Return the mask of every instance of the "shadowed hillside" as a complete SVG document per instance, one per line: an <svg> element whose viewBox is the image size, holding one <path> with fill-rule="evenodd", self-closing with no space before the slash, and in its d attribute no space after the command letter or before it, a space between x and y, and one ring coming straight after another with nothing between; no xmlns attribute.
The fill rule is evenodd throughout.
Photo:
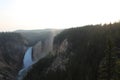
<svg viewBox="0 0 120 80"><path fill-rule="evenodd" d="M17 76L18 72L22 67L22 62L24 54L26 49L26 45L27 43L26 41L20 34L16 33L11 33L8 32L4 33L0 33L0 80L15 80Z"/></svg>

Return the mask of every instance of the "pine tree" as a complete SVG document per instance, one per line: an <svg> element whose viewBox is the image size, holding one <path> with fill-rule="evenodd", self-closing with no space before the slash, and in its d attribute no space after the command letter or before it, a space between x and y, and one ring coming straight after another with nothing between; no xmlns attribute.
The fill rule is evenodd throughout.
<svg viewBox="0 0 120 80"><path fill-rule="evenodd" d="M115 69L115 51L113 50L114 48L113 41L111 37L108 37L106 43L107 41L107 46L105 50L105 56L101 62L99 66L98 75L98 80L116 80L114 79Z"/></svg>

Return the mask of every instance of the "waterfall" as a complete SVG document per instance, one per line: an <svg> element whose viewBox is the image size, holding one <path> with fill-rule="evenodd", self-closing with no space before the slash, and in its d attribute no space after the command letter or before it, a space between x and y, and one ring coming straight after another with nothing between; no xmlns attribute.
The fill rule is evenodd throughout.
<svg viewBox="0 0 120 80"><path fill-rule="evenodd" d="M27 72L29 68L33 63L32 56L32 47L29 47L25 53L23 60L23 68L19 71L17 80L22 80L22 79Z"/></svg>
<svg viewBox="0 0 120 80"><path fill-rule="evenodd" d="M26 52L23 60L23 68L28 68L31 64L32 66L33 61L32 60L32 47L29 47Z"/></svg>

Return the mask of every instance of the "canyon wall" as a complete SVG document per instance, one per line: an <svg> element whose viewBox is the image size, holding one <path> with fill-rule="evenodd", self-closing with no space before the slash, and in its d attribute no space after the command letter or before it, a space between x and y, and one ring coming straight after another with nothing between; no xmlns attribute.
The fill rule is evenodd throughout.
<svg viewBox="0 0 120 80"><path fill-rule="evenodd" d="M24 54L26 50L26 46L27 42L26 41L20 34L16 33L0 33L0 80L15 80L19 71L22 67L23 63L23 60Z"/></svg>
<svg viewBox="0 0 120 80"><path fill-rule="evenodd" d="M37 61L42 58L46 56L48 54L53 50L53 42L54 38L58 33L59 32L61 31L57 31L56 33L56 30L50 30L50 32L44 41L41 40L38 42L33 46L33 61Z"/></svg>

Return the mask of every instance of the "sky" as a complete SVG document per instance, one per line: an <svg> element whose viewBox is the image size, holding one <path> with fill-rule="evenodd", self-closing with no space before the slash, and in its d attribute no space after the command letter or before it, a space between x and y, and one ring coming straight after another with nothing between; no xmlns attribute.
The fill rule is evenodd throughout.
<svg viewBox="0 0 120 80"><path fill-rule="evenodd" d="M44 29L49 28L62 29L66 28L82 26L90 24L100 24L114 22L116 21L120 21L120 12L119 8L120 8L119 2L120 2L119 0L0 0L0 31L12 31L20 29L30 30L33 29Z"/></svg>

